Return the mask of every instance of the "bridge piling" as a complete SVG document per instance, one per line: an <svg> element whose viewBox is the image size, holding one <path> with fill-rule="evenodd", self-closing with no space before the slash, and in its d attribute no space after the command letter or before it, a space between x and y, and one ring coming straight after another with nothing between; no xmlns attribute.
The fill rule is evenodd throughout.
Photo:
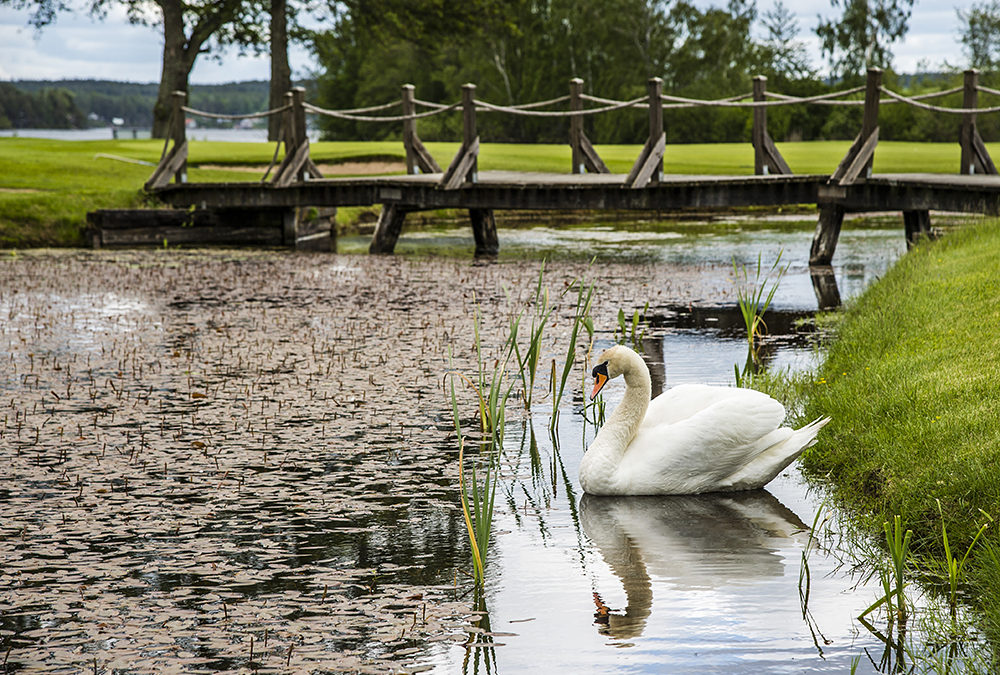
<svg viewBox="0 0 1000 675"><path fill-rule="evenodd" d="M382 207L369 248L369 254L392 254L401 232L407 210L393 203L385 203Z"/></svg>
<svg viewBox="0 0 1000 675"><path fill-rule="evenodd" d="M843 207L837 204L819 205L819 216L811 247L809 262L810 266L823 266L830 265L835 252L844 217L845 211Z"/></svg>

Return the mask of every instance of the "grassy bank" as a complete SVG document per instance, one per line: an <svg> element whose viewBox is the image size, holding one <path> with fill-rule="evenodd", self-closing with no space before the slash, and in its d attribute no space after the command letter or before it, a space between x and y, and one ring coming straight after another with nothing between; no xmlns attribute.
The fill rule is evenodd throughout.
<svg viewBox="0 0 1000 675"><path fill-rule="evenodd" d="M148 203L140 190L153 168L136 162L157 163L163 142L150 140L65 141L4 137L0 141L0 246L81 245L86 211L102 208L136 208ZM191 140L190 146L190 181L220 181L259 180L272 157L274 145L263 143L229 143ZM665 157L665 171L678 174L752 174L753 152L750 144L726 144L669 145ZM480 169L566 172L570 164L570 147L562 145L484 144L481 150ZM876 154L875 170L881 172L924 171L954 173L959 161L958 144L881 143ZM778 144L795 173L831 173L850 145L845 140ZM376 159L404 159L401 143L389 142L322 142L311 145L312 154L317 163L329 164ZM639 151L639 145L601 145L597 149L613 172L627 173ZM445 166L458 148L458 143L427 143L429 151ZM1000 144L992 152L1000 152Z"/></svg>
<svg viewBox="0 0 1000 675"><path fill-rule="evenodd" d="M986 628L994 638L1000 637L1000 532L1000 360L1000 221L992 220L953 232L939 242L925 243L907 254L841 316L824 365L806 389L806 418L829 414L833 418L816 445L802 457L803 465L810 474L830 479L838 497L866 520L873 532L881 532L882 524L898 513L913 532L915 549L938 561L944 558L939 500L953 551L964 551L985 519L981 509L999 521L988 529L986 542L977 546L972 593L987 615Z"/></svg>

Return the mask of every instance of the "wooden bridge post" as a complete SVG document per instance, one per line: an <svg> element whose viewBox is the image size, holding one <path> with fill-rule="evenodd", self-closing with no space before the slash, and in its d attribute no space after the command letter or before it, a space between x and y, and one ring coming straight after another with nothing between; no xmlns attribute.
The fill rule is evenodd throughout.
<svg viewBox="0 0 1000 675"><path fill-rule="evenodd" d="M576 114L570 116L570 129L569 140L572 151L572 174L582 174L587 172L598 173L610 173L610 171L591 144L584 130L584 119L582 114ZM570 112L580 112L583 108L582 94L584 81L579 78L572 78L570 82Z"/></svg>
<svg viewBox="0 0 1000 675"><path fill-rule="evenodd" d="M649 140L665 138L663 119L663 103L662 99L663 81L659 76L650 79L648 83L649 109ZM656 169L650 179L650 183L659 183L663 176L662 164L664 151L660 151L659 157L656 161Z"/></svg>
<svg viewBox="0 0 1000 675"><path fill-rule="evenodd" d="M973 112L962 116L962 122L960 132L961 162L960 174L975 174L974 152L972 146L972 139L976 126L976 116ZM971 69L964 72L963 108L972 109L978 107L978 70Z"/></svg>
<svg viewBox="0 0 1000 675"><path fill-rule="evenodd" d="M173 115L174 123L171 133L172 140L175 150L181 147L185 147L183 160L179 164L174 173L175 182L179 183L183 183L187 182L186 139L186 123L185 114L183 110L187 100L187 92L179 90L172 92Z"/></svg>
<svg viewBox="0 0 1000 675"><path fill-rule="evenodd" d="M878 113L882 79L882 70L877 68L868 68L863 118L861 131L831 177L830 182L841 185L851 184L861 176L870 177L872 170L874 152L878 142Z"/></svg>
<svg viewBox="0 0 1000 675"><path fill-rule="evenodd" d="M963 115L960 131L961 161L960 174L997 174L997 170L979 133L976 123L976 113L968 113ZM978 107L978 70L965 70L964 77L963 108L974 109Z"/></svg>
<svg viewBox="0 0 1000 675"><path fill-rule="evenodd" d="M478 162L479 138L476 133L475 96L476 84L468 83L462 86L463 142L461 147L444 174L439 186L446 190L457 189L466 182L475 183L478 177Z"/></svg>
<svg viewBox="0 0 1000 675"><path fill-rule="evenodd" d="M867 75L864 109L861 134L863 139L874 138L874 142L865 162L864 167L865 177L871 177L873 165L874 146L877 142L878 136L878 119L883 71L878 68L868 68Z"/></svg>
<svg viewBox="0 0 1000 675"><path fill-rule="evenodd" d="M411 118L403 120L403 142L406 155L407 174L428 173L441 173L441 168L427 150L420 140L416 128L416 120L411 117L415 114L415 87L411 84L403 84L402 89L402 114Z"/></svg>
<svg viewBox="0 0 1000 675"><path fill-rule="evenodd" d="M649 116L650 136L626 179L625 184L632 188L640 188L660 183L663 176L663 157L665 150L665 134L663 128L662 89L663 82L661 78L655 77L648 80Z"/></svg>
<svg viewBox="0 0 1000 675"><path fill-rule="evenodd" d="M403 142L406 155L406 162L407 174L415 174L419 172L413 146L413 140L416 136L416 123L415 119L404 119L403 124ZM411 84L404 84L402 87L402 115L407 116L415 114L414 92L416 88Z"/></svg>
<svg viewBox="0 0 1000 675"><path fill-rule="evenodd" d="M776 147L767 130L767 119L766 106L754 106L753 111L752 144L754 148L755 164L755 175L780 174L787 175L792 173L790 168ZM753 101L760 102L765 102L766 84L767 78L763 76L754 76L753 81Z"/></svg>
<svg viewBox="0 0 1000 675"><path fill-rule="evenodd" d="M163 155L152 175L143 186L148 191L166 186L172 179L179 183L187 183L187 161L188 148L186 138L186 132L185 117L183 108L186 103L187 95L185 91L178 90L171 93L172 116L172 126L168 131L169 141L172 145L168 153L165 144Z"/></svg>
<svg viewBox="0 0 1000 675"><path fill-rule="evenodd" d="M478 143L475 104L475 98L476 84L468 83L462 86L463 135L463 146L467 148L471 147L473 143ZM478 152L471 156L471 161L466 175L471 183L476 183L478 175Z"/></svg>
<svg viewBox="0 0 1000 675"><path fill-rule="evenodd" d="M754 175L765 175L769 170L764 155L764 135L766 131L766 108L761 106L753 108L752 142L754 149ZM756 103L765 101L766 77L757 75L753 79L753 99Z"/></svg>
<svg viewBox="0 0 1000 675"><path fill-rule="evenodd" d="M272 179L272 184L281 187L289 185L296 181L307 181L313 178L322 178L321 172L311 159L305 114L305 88L295 87L285 94L285 104L291 106L291 110L286 112L283 122L285 127L284 139L285 155Z"/></svg>
<svg viewBox="0 0 1000 675"><path fill-rule="evenodd" d="M581 138L583 134L583 117L579 115L570 115L570 131L569 135L572 154L572 174L582 174L586 172L581 144ZM580 78L571 78L570 83L570 112L578 112L582 110L583 104L581 97L584 81Z"/></svg>

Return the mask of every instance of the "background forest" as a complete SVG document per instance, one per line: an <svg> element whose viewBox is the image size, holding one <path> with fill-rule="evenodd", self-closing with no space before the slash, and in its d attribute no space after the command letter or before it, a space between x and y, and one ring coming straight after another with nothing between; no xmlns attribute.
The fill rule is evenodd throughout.
<svg viewBox="0 0 1000 675"><path fill-rule="evenodd" d="M479 99L503 105L551 99L567 93L571 77L583 78L585 93L609 99L626 100L645 96L648 77L662 77L665 93L706 100L750 93L753 76L766 75L768 91L805 97L862 83L866 66L886 68L884 82L889 88L912 95L961 86L961 69L970 65L983 69L980 83L996 88L1000 45L1000 0L986 0L958 13L966 26L959 38L965 60L953 68L930 73L899 75L892 70L891 45L903 35L914 0L833 0L844 11L838 21L822 22L814 28L827 60L823 76L808 55L793 14L781 2L760 13L754 0L729 0L725 6L701 8L686 0L346 0L321 4L282 0L282 15L288 15L288 36L310 47L317 65L306 84L308 101L328 109L349 109L398 100L402 83L413 83L418 99L440 103L456 102L462 83L475 82ZM0 83L0 128L75 127L123 119L128 126L149 126L160 85L100 81L24 82ZM861 111L856 108L796 105L769 109L769 131L776 140L851 139L857 133ZM716 108L665 110L665 125L668 143L749 140L751 117L747 110ZM880 137L885 140L954 141L959 120L900 105L885 105L880 114ZM269 108L267 81L188 87L190 106L211 112L245 113ZM484 141L562 142L567 135L564 122L484 112L478 122ZM587 134L597 144L630 144L644 141L647 122L644 111L628 110L587 118ZM375 140L399 137L400 127L325 118L315 120L326 140ZM444 115L420 121L420 136L426 140L454 140L461 135L459 115ZM981 117L978 124L985 138L1000 138L1000 122L995 115ZM278 3L255 4L253 27L261 30ZM934 102L960 108L961 92ZM263 30L255 49L275 48ZM313 12L312 29L301 18ZM985 95L981 105L1000 104Z"/></svg>

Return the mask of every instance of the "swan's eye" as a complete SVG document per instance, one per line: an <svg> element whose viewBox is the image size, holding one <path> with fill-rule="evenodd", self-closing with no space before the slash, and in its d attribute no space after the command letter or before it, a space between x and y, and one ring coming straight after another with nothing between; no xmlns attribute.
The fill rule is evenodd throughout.
<svg viewBox="0 0 1000 675"><path fill-rule="evenodd" d="M608 362L606 361L598 365L593 368L592 373L592 377L596 378L599 374L604 376L605 378L609 378L608 371Z"/></svg>

